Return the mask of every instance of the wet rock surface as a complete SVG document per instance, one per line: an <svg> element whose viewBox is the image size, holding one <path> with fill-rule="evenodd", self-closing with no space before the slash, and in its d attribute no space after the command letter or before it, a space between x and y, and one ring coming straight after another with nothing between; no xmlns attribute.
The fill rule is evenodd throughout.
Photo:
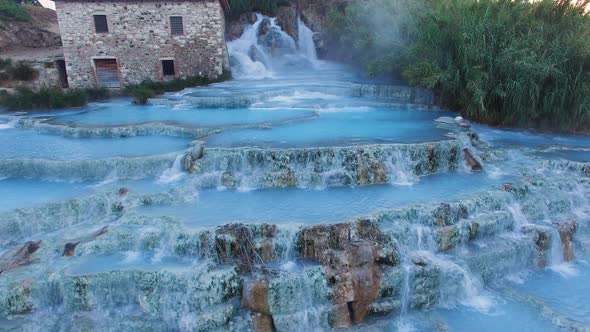
<svg viewBox="0 0 590 332"><path fill-rule="evenodd" d="M399 263L393 242L370 221L362 220L354 224L340 224L307 228L301 231L298 241L302 257L317 260L323 265L325 277L332 289L334 306L331 317L332 327L345 328L364 321L369 312L372 302L378 298L380 293L382 273L380 265L395 265Z"/></svg>
<svg viewBox="0 0 590 332"><path fill-rule="evenodd" d="M569 222L563 222L557 224L557 229L560 237L562 249L563 257L564 262L571 262L574 258L574 237L576 230L576 221L571 221Z"/></svg>

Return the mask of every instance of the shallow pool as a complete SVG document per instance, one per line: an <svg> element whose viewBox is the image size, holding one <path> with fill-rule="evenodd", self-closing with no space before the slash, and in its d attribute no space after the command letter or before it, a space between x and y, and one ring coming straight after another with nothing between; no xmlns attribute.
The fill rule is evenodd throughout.
<svg viewBox="0 0 590 332"><path fill-rule="evenodd" d="M267 147L307 147L383 143L410 143L434 141L445 139L448 132L435 126L433 120L442 114L438 112L421 111L413 110L360 108L344 109L319 113L319 118L266 129L249 129L229 130L207 138L207 145L214 147L237 147L244 146Z"/></svg>
<svg viewBox="0 0 590 332"><path fill-rule="evenodd" d="M318 190L313 189L281 188L258 190L243 192L231 190L200 190L195 202L174 206L153 206L141 208L140 213L160 216L165 215L174 216L191 225L200 226L217 225L234 221L248 222L299 223L318 223L347 221L380 209L393 208L408 204L426 202L436 200L451 200L466 194L498 185L509 177L492 177L485 173L448 173L421 178L416 184L408 186L394 185L379 185L360 187L337 187Z"/></svg>
<svg viewBox="0 0 590 332"><path fill-rule="evenodd" d="M193 107L186 103L138 106L133 104L126 98L113 101L94 103L81 112L67 114L55 117L54 121L83 125L126 125L151 122L168 123L199 127L209 127L279 123L292 120L309 118L315 116L315 113L309 110L293 109L250 109L246 108L226 109L207 109Z"/></svg>
<svg viewBox="0 0 590 332"><path fill-rule="evenodd" d="M13 209L34 207L46 203L61 202L66 200L85 196L97 191L116 190L123 187L142 193L151 193L163 191L171 187L154 179L133 180L123 181L112 178L100 182L88 181L75 182L67 181L49 181L37 179L10 178L10 179L0 179L0 212Z"/></svg>
<svg viewBox="0 0 590 332"><path fill-rule="evenodd" d="M57 160L73 160L96 159L115 157L136 157L161 154L183 150L188 148L190 140L181 138L161 136L142 136L122 138L73 138L56 135L40 134L32 130L13 128L0 130L0 158L33 158Z"/></svg>
<svg viewBox="0 0 590 332"><path fill-rule="evenodd" d="M535 273L530 273L516 282L512 283L515 288L528 294L539 298L547 305L564 316L579 322L583 324L590 325L590 300L588 296L590 293L590 264L584 261L579 261L574 263L562 263L558 265L552 266L548 269Z"/></svg>

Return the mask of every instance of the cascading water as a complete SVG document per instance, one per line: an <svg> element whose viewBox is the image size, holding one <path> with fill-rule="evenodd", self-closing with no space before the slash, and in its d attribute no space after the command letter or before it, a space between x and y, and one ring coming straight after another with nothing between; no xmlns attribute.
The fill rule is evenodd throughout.
<svg viewBox="0 0 590 332"><path fill-rule="evenodd" d="M297 19L298 33L299 37L297 42L277 25L277 19L257 14L255 23L246 26L243 33L238 39L228 42L228 48L233 76L240 79L257 79L272 78L277 73L291 69L295 66L300 67L309 67L317 61L317 55L313 39L313 32L305 25L301 19Z"/></svg>
<svg viewBox="0 0 590 332"><path fill-rule="evenodd" d="M182 168L182 162L185 154L179 154L175 159L173 164L170 168L165 170L159 178L157 183L167 184L178 181L186 175L186 172Z"/></svg>

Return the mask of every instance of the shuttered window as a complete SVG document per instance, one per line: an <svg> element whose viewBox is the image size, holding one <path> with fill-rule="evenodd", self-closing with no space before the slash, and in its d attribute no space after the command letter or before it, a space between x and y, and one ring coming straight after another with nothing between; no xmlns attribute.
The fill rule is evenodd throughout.
<svg viewBox="0 0 590 332"><path fill-rule="evenodd" d="M174 61L172 60L163 60L161 61L162 65L163 75L166 76L174 76L175 74Z"/></svg>
<svg viewBox="0 0 590 332"><path fill-rule="evenodd" d="M184 34L183 27L183 21L182 16L171 16L170 19L170 24L171 34L174 35L182 35Z"/></svg>
<svg viewBox="0 0 590 332"><path fill-rule="evenodd" d="M107 19L106 15L94 15L94 21L95 29L96 33L108 33L108 28Z"/></svg>

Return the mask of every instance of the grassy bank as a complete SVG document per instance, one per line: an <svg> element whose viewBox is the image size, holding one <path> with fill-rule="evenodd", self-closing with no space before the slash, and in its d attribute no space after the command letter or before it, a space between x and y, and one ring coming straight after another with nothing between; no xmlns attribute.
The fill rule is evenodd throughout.
<svg viewBox="0 0 590 332"><path fill-rule="evenodd" d="M472 119L494 125L529 126L560 131L590 132L590 18L584 10L590 1L544 0L534 3L504 0L423 0L419 1L397 0L369 0L365 2L351 3L345 10L331 13L332 32L338 35L343 45L351 46L354 60L365 65L372 74L400 74L412 84L432 89L437 92L442 102Z"/></svg>

